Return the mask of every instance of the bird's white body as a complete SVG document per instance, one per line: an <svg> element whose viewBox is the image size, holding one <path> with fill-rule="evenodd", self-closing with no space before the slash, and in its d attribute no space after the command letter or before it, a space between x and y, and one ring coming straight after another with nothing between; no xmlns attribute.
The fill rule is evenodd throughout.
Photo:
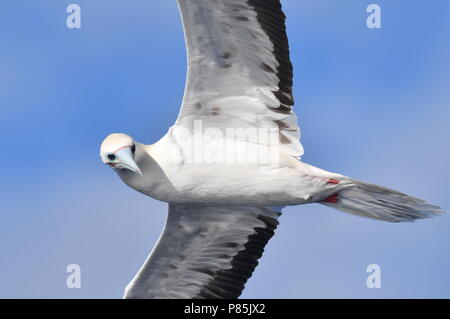
<svg viewBox="0 0 450 319"><path fill-rule="evenodd" d="M304 163L286 154L279 153L276 162L258 163L260 162L228 163L204 163L200 159L200 163L188 161L181 155L188 153L185 145L175 143L170 133L153 145L138 145L135 160L139 167L146 167L142 171L142 176L127 170L117 170L118 174L126 184L140 192L159 200L167 202L180 204L229 205L242 205L262 207L269 206L281 206L303 204L319 201L347 187L351 183L329 184L328 179L345 178L341 175L330 173ZM268 148L264 146L257 146L232 140L228 142L230 148L235 148L236 144L247 146L246 149L254 153L256 148Z"/></svg>

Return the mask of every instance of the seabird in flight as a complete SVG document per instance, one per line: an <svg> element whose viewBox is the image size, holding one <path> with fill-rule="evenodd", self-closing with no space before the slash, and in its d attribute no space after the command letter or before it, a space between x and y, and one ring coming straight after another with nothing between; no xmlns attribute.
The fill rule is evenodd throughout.
<svg viewBox="0 0 450 319"><path fill-rule="evenodd" d="M168 203L169 210L165 227L154 249L125 291L125 298L237 298L257 265L267 243L274 234L282 208L289 205L319 203L353 214L390 222L412 221L437 215L444 212L438 207L396 191L317 168L301 161L303 148L299 141L300 133L293 107L292 83L293 69L290 61L284 14L279 0L178 0L185 34L188 58L187 81L181 110L175 123L163 138L151 145L141 144L128 135L116 133L108 136L101 145L100 154L102 161L112 167L123 181L132 188L151 197Z"/></svg>

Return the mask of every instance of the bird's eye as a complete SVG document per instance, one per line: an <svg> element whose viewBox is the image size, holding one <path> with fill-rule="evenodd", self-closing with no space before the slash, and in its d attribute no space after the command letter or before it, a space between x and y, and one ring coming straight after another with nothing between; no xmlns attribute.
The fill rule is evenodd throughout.
<svg viewBox="0 0 450 319"><path fill-rule="evenodd" d="M131 151L133 155L134 154L136 149L136 147L134 143L131 147Z"/></svg>
<svg viewBox="0 0 450 319"><path fill-rule="evenodd" d="M113 161L117 158L116 157L114 154L110 153L111 154L107 154L107 158L112 161Z"/></svg>

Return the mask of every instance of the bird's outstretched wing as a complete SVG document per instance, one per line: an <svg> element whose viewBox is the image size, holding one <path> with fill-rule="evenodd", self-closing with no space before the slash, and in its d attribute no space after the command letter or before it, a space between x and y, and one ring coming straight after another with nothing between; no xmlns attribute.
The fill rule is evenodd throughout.
<svg viewBox="0 0 450 319"><path fill-rule="evenodd" d="M156 246L146 262L126 289L125 298L237 298L241 293L247 280L255 269L267 243L273 235L278 223L277 219L280 213L265 208L243 207L219 207L185 206L170 204L168 217L165 228Z"/></svg>
<svg viewBox="0 0 450 319"><path fill-rule="evenodd" d="M279 0L178 0L184 28L188 58L188 74L183 103L175 127L192 128L194 120L202 120L203 130L212 127L217 129L234 128L270 128L279 131L278 142L286 153L299 158L304 152L299 140L300 134L296 116L292 110L294 102L292 94L292 65L290 61L288 41L286 36L285 19Z"/></svg>

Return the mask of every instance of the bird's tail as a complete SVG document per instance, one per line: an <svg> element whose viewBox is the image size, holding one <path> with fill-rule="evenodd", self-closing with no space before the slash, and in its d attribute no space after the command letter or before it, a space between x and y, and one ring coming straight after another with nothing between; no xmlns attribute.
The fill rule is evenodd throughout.
<svg viewBox="0 0 450 319"><path fill-rule="evenodd" d="M349 213L374 219L392 222L409 222L414 220L428 218L445 213L440 207L429 204L424 201L390 189L380 186L348 178L346 178L345 183L352 186L347 187L323 200L321 204Z"/></svg>

